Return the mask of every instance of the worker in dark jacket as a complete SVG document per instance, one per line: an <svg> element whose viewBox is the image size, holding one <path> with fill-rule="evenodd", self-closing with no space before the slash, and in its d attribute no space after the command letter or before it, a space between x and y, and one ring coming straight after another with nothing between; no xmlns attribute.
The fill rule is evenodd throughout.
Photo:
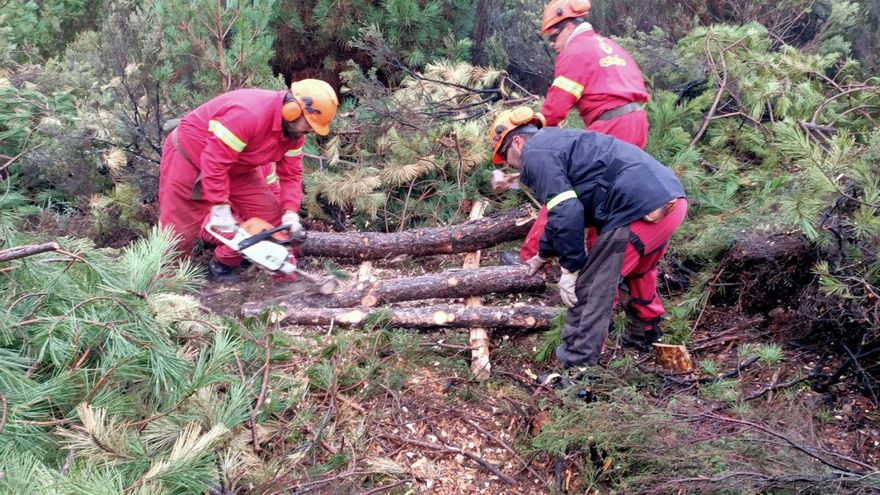
<svg viewBox="0 0 880 495"><path fill-rule="evenodd" d="M538 254L526 262L532 275L541 270L551 257L558 257L562 270L559 286L561 298L568 308L561 343L555 354L565 367L596 365L608 331L621 277L626 281L630 292L629 309L642 327L633 331L648 344L658 341L662 334L659 323L665 311L656 290L658 263L667 248L668 241L687 214L687 201L683 186L673 172L637 147L606 135L592 131L543 127L543 117L525 106L501 113L490 130L494 163L504 163L521 170L521 180L549 210L548 224L540 242ZM589 254L584 250L586 229Z"/></svg>

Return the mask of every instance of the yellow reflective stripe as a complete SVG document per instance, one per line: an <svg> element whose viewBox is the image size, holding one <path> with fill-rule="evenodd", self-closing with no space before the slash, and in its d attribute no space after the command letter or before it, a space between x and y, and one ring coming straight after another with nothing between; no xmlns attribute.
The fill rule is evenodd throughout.
<svg viewBox="0 0 880 495"><path fill-rule="evenodd" d="M564 76L558 76L553 81L552 85L565 91L573 95L576 99L580 99L584 89L583 85L580 84Z"/></svg>
<svg viewBox="0 0 880 495"><path fill-rule="evenodd" d="M267 184L272 184L277 183L279 179L277 173L277 165L274 161L271 165L272 170L270 174L266 176L266 180Z"/></svg>
<svg viewBox="0 0 880 495"><path fill-rule="evenodd" d="M239 138L233 133L218 121L214 120L209 120L209 131L211 132L219 139L232 149L237 152L243 151L247 144Z"/></svg>
<svg viewBox="0 0 880 495"><path fill-rule="evenodd" d="M294 157L298 156L302 154L302 147L298 147L300 148L291 149L286 152L284 156L287 157Z"/></svg>
<svg viewBox="0 0 880 495"><path fill-rule="evenodd" d="M547 207L548 211L552 210L556 206L566 200L571 199L576 199L578 194L573 190L569 190L559 194L554 197L547 203Z"/></svg>

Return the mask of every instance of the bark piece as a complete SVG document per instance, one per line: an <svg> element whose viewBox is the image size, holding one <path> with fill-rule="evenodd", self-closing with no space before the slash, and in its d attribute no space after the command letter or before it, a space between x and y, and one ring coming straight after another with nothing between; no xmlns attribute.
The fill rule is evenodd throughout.
<svg viewBox="0 0 880 495"><path fill-rule="evenodd" d="M0 250L0 263L47 252L60 250L61 246L55 242L42 243L44 244L19 246L2 250Z"/></svg>
<svg viewBox="0 0 880 495"><path fill-rule="evenodd" d="M675 345L655 343L653 344L657 362L662 367L669 370L679 372L689 372L694 369L692 360L689 353L684 345Z"/></svg>
<svg viewBox="0 0 880 495"><path fill-rule="evenodd" d="M478 327L470 330L469 340L471 351L471 371L476 381L485 381L490 377L491 365L490 360L488 332L486 328ZM480 250L466 254L463 264L463 269L468 269L479 268L481 254ZM484 201L476 201L473 206L470 215L470 220L475 221L482 217L486 204ZM480 296L471 296L465 299L466 307L479 307L483 305Z"/></svg>
<svg viewBox="0 0 880 495"><path fill-rule="evenodd" d="M286 325L327 326L332 322L338 326L361 327L365 325L371 314L381 321L385 321L394 326L410 328L497 328L533 330L549 328L550 322L559 312L559 308L524 305L505 307L468 307L460 305L438 305L415 308L375 308L367 307L347 308L287 307L274 320Z"/></svg>
<svg viewBox="0 0 880 495"><path fill-rule="evenodd" d="M527 276L527 266L502 266L452 271L413 277L408 277L355 285L346 291L334 294L303 294L285 295L260 301L245 303L242 307L243 314L248 317L258 314L264 309L277 305L334 308L363 306L374 307L396 302L441 298L446 299L498 293L511 293L544 290L545 282L542 276Z"/></svg>
<svg viewBox="0 0 880 495"><path fill-rule="evenodd" d="M528 206L521 207L501 212L484 218L446 227L413 229L397 233L369 233L357 232L337 233L310 231L300 247L301 255L365 260L386 258L402 255L420 256L472 252L525 237L534 221L534 210Z"/></svg>

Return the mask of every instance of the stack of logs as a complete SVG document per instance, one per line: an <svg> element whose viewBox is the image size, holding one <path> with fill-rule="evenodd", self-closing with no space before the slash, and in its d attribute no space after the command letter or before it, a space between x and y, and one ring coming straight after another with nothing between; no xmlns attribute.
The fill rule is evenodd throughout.
<svg viewBox="0 0 880 495"><path fill-rule="evenodd" d="M419 276L376 281L357 279L343 291L332 294L315 293L287 295L247 303L242 307L243 316L255 316L270 308L280 309L279 323L293 325L335 325L357 326L366 324L370 315L380 311L391 325L414 328L433 328L438 327L534 329L545 329L560 309L519 304L506 307L493 307L474 305L436 305L417 307L395 307L390 304L408 301L465 298L494 294L544 291L545 285L543 276L528 276L525 266L497 266L480 268L477 256L476 268L466 268ZM535 219L531 208L523 207L449 227L410 230L398 233L340 233L310 232L300 248L302 255L365 261L394 258L403 255L415 257L440 254L473 253L498 244L523 238Z"/></svg>

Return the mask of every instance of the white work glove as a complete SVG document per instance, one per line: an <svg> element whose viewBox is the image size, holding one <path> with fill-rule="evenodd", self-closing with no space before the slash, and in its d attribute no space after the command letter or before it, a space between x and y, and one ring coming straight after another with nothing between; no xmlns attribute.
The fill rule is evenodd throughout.
<svg viewBox="0 0 880 495"><path fill-rule="evenodd" d="M286 211L282 217L281 222L282 225L290 225L290 233L295 234L303 230L299 215L295 212L291 211Z"/></svg>
<svg viewBox="0 0 880 495"><path fill-rule="evenodd" d="M549 261L548 259L542 257L538 254L529 259L524 262L529 268L528 275L533 276L537 274Z"/></svg>
<svg viewBox="0 0 880 495"><path fill-rule="evenodd" d="M219 204L211 207L211 212L207 227L208 227L219 232L231 233L236 231L237 223L231 212L231 206L228 204Z"/></svg>
<svg viewBox="0 0 880 495"><path fill-rule="evenodd" d="M571 308L575 306L577 302L576 289L576 283L578 276L578 272L570 272L562 266L562 274L558 283L561 298L563 302L567 307Z"/></svg>
<svg viewBox="0 0 880 495"><path fill-rule="evenodd" d="M519 184L518 179L521 174L508 174L497 169L492 172L491 186L492 184L493 191L498 192L511 189L519 189Z"/></svg>

